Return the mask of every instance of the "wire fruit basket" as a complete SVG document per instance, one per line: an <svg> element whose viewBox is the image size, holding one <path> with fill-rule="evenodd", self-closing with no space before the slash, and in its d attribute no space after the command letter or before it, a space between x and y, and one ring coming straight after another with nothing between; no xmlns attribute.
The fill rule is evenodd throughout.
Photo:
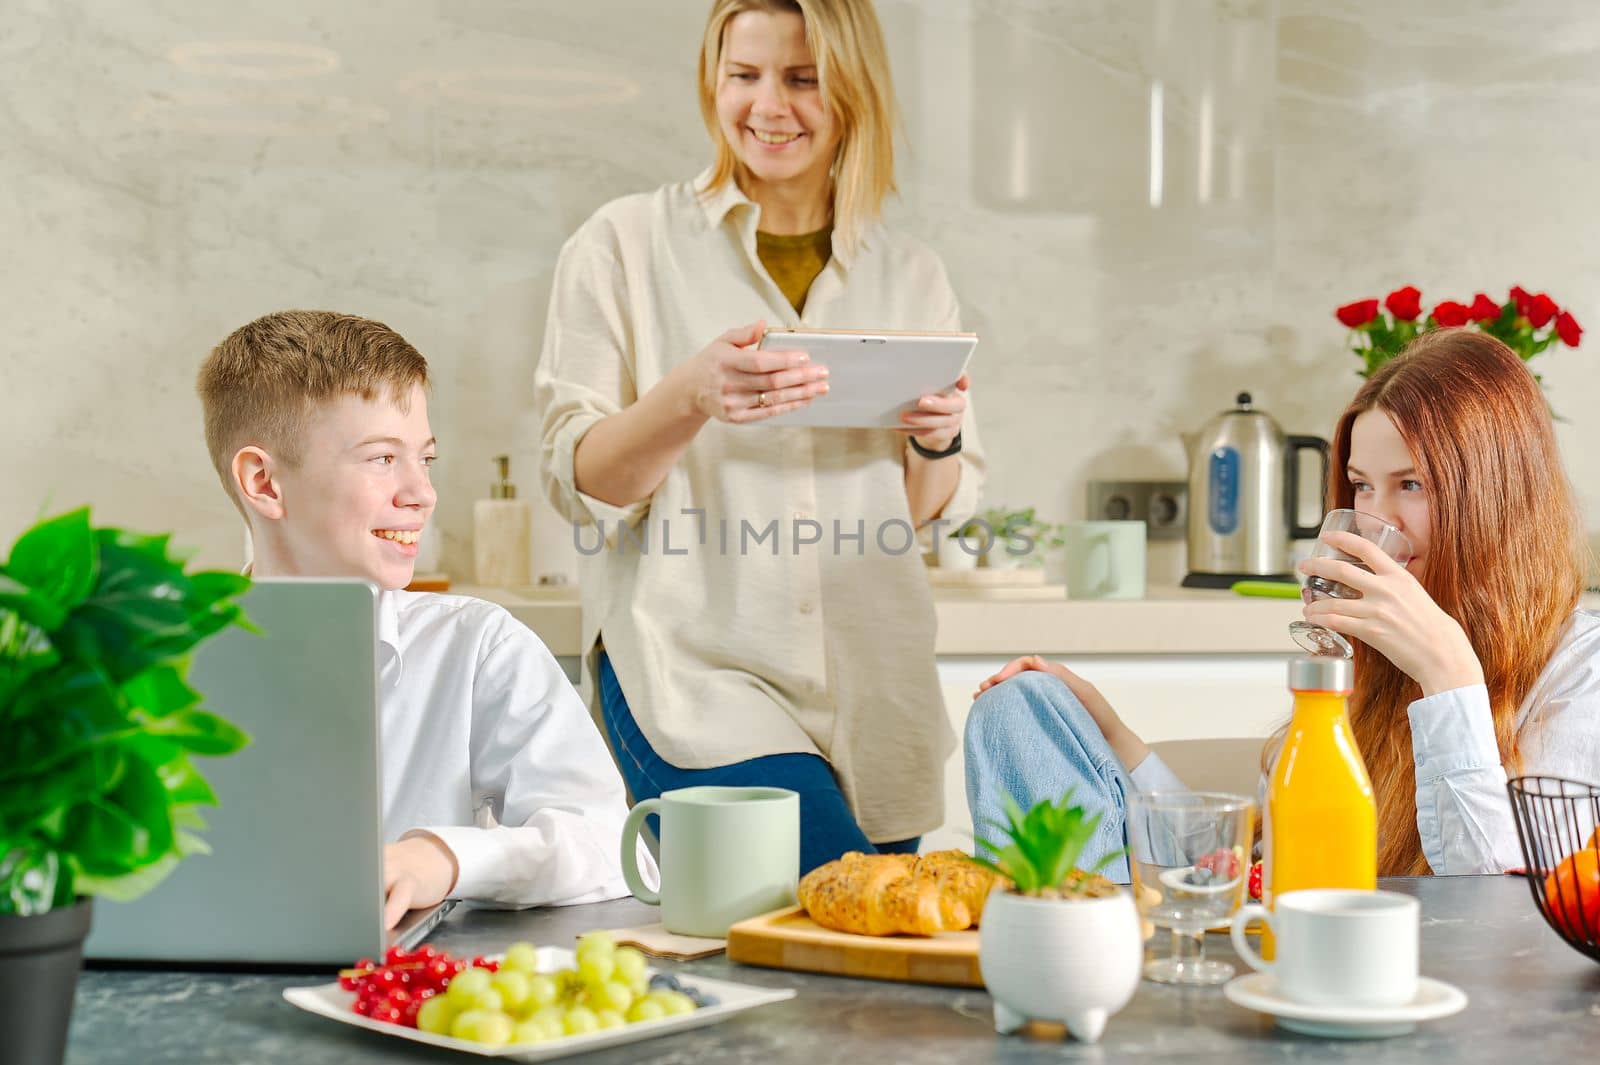
<svg viewBox="0 0 1600 1065"><path fill-rule="evenodd" d="M1600 786L1553 777L1525 776L1511 779L1507 785L1533 899L1543 918L1569 945L1594 960L1600 961L1600 829Z"/></svg>

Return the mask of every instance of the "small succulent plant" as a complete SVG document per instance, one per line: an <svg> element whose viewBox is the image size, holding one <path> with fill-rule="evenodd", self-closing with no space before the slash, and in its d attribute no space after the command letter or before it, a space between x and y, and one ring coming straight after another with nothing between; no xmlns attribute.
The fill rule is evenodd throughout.
<svg viewBox="0 0 1600 1065"><path fill-rule="evenodd" d="M1070 789L1059 801L1042 800L1025 813L1011 795L1002 796L1008 823L989 821L999 843L985 838L973 862L1013 882L1017 894L1043 898L1103 897L1116 892L1116 885L1097 873L1126 853L1122 848L1103 856L1089 869L1079 868L1079 861L1103 819L1103 813L1090 814L1081 806L1073 805ZM985 849L993 858L984 856Z"/></svg>

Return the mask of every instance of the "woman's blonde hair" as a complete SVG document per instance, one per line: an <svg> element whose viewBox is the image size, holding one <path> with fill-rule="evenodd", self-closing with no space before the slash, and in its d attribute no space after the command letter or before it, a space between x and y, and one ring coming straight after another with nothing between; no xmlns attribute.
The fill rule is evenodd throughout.
<svg viewBox="0 0 1600 1065"><path fill-rule="evenodd" d="M721 130L716 108L718 77L727 27L734 17L744 12L797 13L803 18L807 42L816 61L822 98L840 128L840 140L833 168L833 220L835 235L852 249L864 232L880 216L884 197L897 190L894 178L894 131L899 121L887 52L872 0L713 0L699 59L699 94L702 117L717 149L708 191L720 190L728 181L746 177L745 170Z"/></svg>

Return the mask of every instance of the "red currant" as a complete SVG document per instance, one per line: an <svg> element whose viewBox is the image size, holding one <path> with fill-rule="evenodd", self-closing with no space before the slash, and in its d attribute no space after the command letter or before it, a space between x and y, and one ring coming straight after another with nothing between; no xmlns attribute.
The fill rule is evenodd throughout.
<svg viewBox="0 0 1600 1065"><path fill-rule="evenodd" d="M401 973L393 969L386 968L377 971L373 977L371 982L385 991L401 986Z"/></svg>
<svg viewBox="0 0 1600 1065"><path fill-rule="evenodd" d="M368 1016L372 1015L373 1000L363 997L358 997L352 1007L354 1012L359 1015Z"/></svg>
<svg viewBox="0 0 1600 1065"><path fill-rule="evenodd" d="M411 991L404 987L400 987L391 992L388 997L389 1004L396 1006L404 1007L413 1001L414 997Z"/></svg>
<svg viewBox="0 0 1600 1065"><path fill-rule="evenodd" d="M396 965L406 960L406 953L402 948L397 945L389 947L385 954L384 959L386 965Z"/></svg>
<svg viewBox="0 0 1600 1065"><path fill-rule="evenodd" d="M404 1010L400 1007L391 1005L385 1008L379 1013L373 1015L378 1019L390 1024L401 1024L404 1016Z"/></svg>
<svg viewBox="0 0 1600 1065"><path fill-rule="evenodd" d="M444 957L437 957L427 962L422 971L432 983L438 986L443 986L453 976L456 971L451 961Z"/></svg>

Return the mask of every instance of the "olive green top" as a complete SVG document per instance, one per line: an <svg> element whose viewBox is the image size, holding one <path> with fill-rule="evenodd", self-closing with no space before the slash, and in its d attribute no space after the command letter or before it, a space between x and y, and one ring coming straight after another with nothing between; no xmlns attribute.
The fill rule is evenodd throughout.
<svg viewBox="0 0 1600 1065"><path fill-rule="evenodd" d="M830 259L832 250L832 223L825 228L808 234L780 235L756 231L757 256L797 313L802 311L809 288Z"/></svg>

